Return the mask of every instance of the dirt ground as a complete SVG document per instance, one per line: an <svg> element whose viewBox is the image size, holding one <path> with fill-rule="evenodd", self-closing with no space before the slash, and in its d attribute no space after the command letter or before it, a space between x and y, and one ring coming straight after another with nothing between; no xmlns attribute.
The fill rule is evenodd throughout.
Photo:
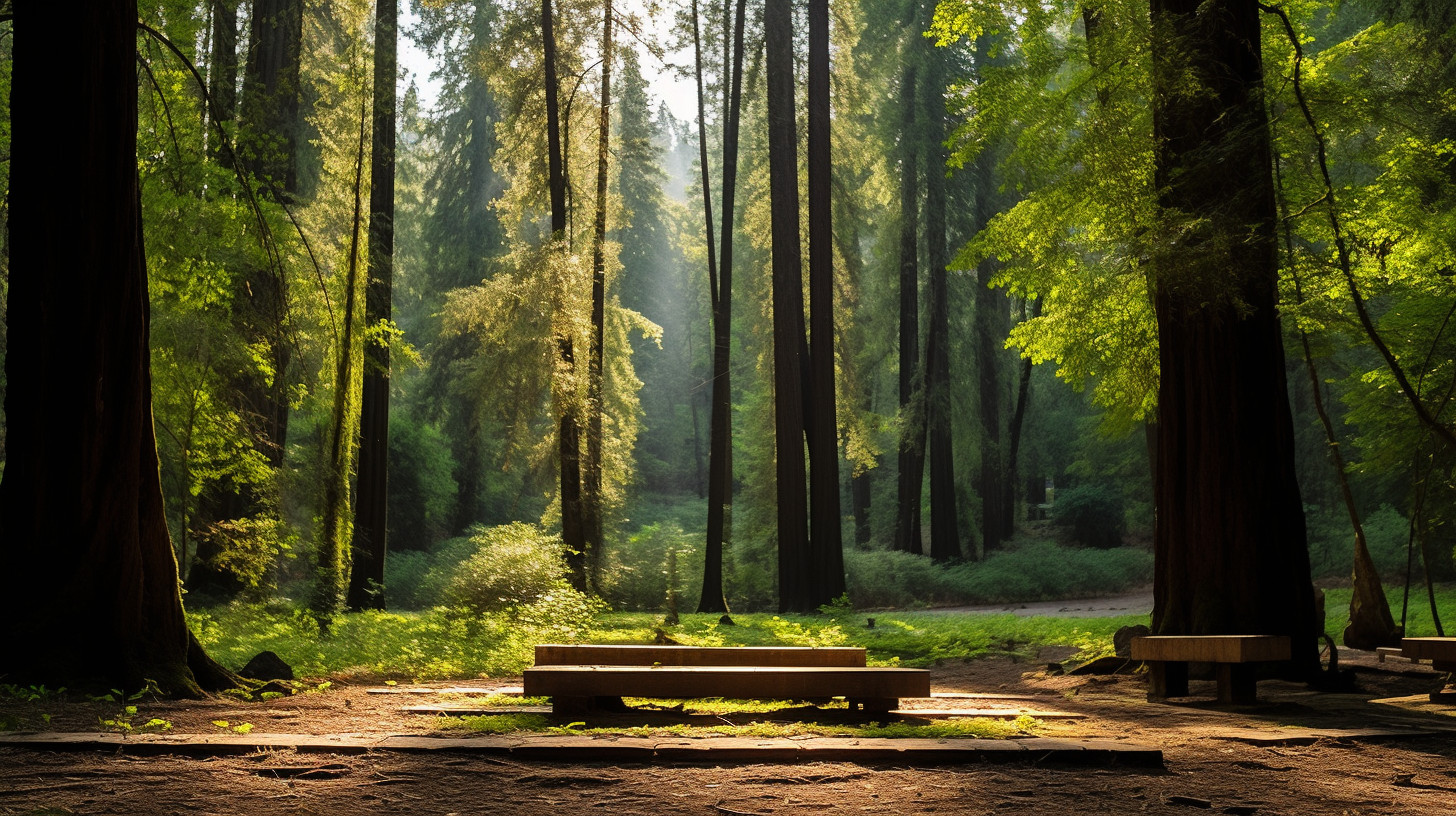
<svg viewBox="0 0 1456 816"><path fill-rule="evenodd" d="M1081 718L1042 720L1038 735L1123 741L1164 751L1164 769L980 764L920 768L878 763L661 764L528 761L460 752L335 754L286 750L230 756L138 756L125 750L65 752L0 747L0 813L7 814L463 814L694 814L722 816L817 813L1151 814L1456 814L1456 707L1426 701L1439 677L1404 664L1378 664L1367 655L1342 653L1342 664L1357 663L1359 691L1333 695L1274 680L1259 683L1259 706L1220 709L1207 697L1150 705L1141 675L1067 676L1045 672L1044 663L1067 655L1046 649L1036 663L991 659L937 667L932 674L934 691L1017 696L973 703L1083 714ZM156 717L172 722L172 733L217 734L217 720L251 724L254 733L367 734L432 734L434 720L400 711L421 697L366 693L370 684L337 681L328 691L254 703L223 700L138 703L135 725ZM0 714L30 730L97 732L99 719L116 715L116 705L52 700L0 706ZM519 680L502 678L452 685L513 686ZM1194 682L1192 692L1212 695L1213 684Z"/></svg>

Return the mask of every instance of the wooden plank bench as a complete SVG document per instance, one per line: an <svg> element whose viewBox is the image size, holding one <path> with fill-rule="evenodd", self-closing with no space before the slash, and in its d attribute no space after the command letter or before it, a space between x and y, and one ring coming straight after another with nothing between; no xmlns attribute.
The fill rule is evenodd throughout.
<svg viewBox="0 0 1456 816"><path fill-rule="evenodd" d="M929 696L929 674L923 669L867 668L865 650L859 647L701 647L674 645L583 645L543 644L535 646L536 666L524 672L524 695L552 697L554 711L621 710L621 696L684 698L707 697L824 700L842 696L858 709L879 712L895 709L899 698Z"/></svg>
<svg viewBox="0 0 1456 816"><path fill-rule="evenodd" d="M1401 651L1403 656L1415 663L1429 661L1434 669L1439 672L1450 673L1456 672L1456 637L1410 637L1402 639ZM1456 701L1456 691L1445 691L1447 678L1443 678L1440 687L1430 693L1431 701L1449 702Z"/></svg>
<svg viewBox="0 0 1456 816"><path fill-rule="evenodd" d="M575 665L650 666L777 666L866 667L866 649L858 647L708 647L661 645L615 645L539 644L535 647L535 666Z"/></svg>
<svg viewBox="0 0 1456 816"><path fill-rule="evenodd" d="M1256 678L1253 663L1286 661L1291 658L1290 639L1286 636L1257 635L1176 636L1147 636L1134 638L1131 643L1131 658L1149 664L1151 684L1147 698L1151 701L1188 695L1188 667L1190 663L1215 663L1219 703L1249 704L1256 701Z"/></svg>
<svg viewBox="0 0 1456 816"><path fill-rule="evenodd" d="M551 696L554 714L612 708L612 700L625 696L679 698L720 697L734 699L780 699L818 701L844 696L854 708L869 712L887 712L898 707L899 697L928 697L930 693L929 672L921 669L826 666L708 666L680 665L634 666L589 665L551 665L526 668L523 678L525 696Z"/></svg>

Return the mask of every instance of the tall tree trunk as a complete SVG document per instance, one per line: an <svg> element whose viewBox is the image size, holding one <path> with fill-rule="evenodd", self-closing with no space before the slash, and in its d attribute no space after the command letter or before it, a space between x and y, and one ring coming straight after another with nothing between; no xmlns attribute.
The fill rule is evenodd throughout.
<svg viewBox="0 0 1456 816"><path fill-rule="evenodd" d="M235 119L237 101L236 83L239 69L237 46L238 31L237 4L235 0L211 0L210 5L212 18L210 51L208 70L208 96L212 102L206 111L207 118L217 125L227 125ZM214 160L220 163L227 154L227 149L213 128L209 127L204 130L204 138L208 140L209 151Z"/></svg>
<svg viewBox="0 0 1456 816"><path fill-rule="evenodd" d="M811 611L810 573L804 452L804 338L795 105L792 7L789 0L767 0L764 13L772 251L772 285L774 352L775 419L779 611Z"/></svg>
<svg viewBox="0 0 1456 816"><path fill-rule="evenodd" d="M602 467L604 396L604 322L606 294L605 255L610 134L612 43L612 1L606 0L604 8L596 197L592 256L591 337L588 362L587 405L588 415L586 465L583 482L583 523L590 583L594 587L599 584L603 537Z"/></svg>
<svg viewBox="0 0 1456 816"><path fill-rule="evenodd" d="M924 418L924 376L919 353L919 284L918 265L919 202L918 175L920 171L917 147L920 140L915 124L917 119L916 68L912 60L915 50L907 47L900 83L901 105L900 173L899 318L899 387L900 429L898 472L898 495L895 549L916 554L922 554L921 503L924 468L925 423Z"/></svg>
<svg viewBox="0 0 1456 816"><path fill-rule="evenodd" d="M346 604L350 610L385 609L384 573L387 545L390 353L384 337L365 343L359 444L356 511L353 546L354 562ZM392 320L392 285L394 230L395 128L397 26L398 0L377 0L373 76L373 119L370 180L369 271L365 297L365 325L372 328Z"/></svg>
<svg viewBox="0 0 1456 816"><path fill-rule="evenodd" d="M1031 358L1023 360L1019 380L1018 393L1013 415L1008 430L1007 476L1004 481L1002 504L1004 524L1004 536L1008 539L1014 534L1016 491L1019 480L1019 454L1023 423L1029 401L1033 364ZM1041 299L1032 301L1030 317L1040 317ZM1027 320L1026 305L1023 300L1021 316L1023 321Z"/></svg>
<svg viewBox="0 0 1456 816"><path fill-rule="evenodd" d="M29 33L15 41L16 74L12 92L14 166L10 190L12 267L7 314L6 466L0 485L0 572L11 580L0 602L0 673L9 683L139 691L149 679L171 694L193 694L234 683L237 679L209 659L191 636L184 620L177 566L166 525L151 409L148 294L136 158L137 84L135 66L137 8L135 2L80 4L26 4L16 25ZM86 182L83 190L55 183L53 169L65 166Z"/></svg>
<svg viewBox="0 0 1456 816"><path fill-rule="evenodd" d="M945 183L946 166L944 93L946 85L943 53L929 53L926 62L926 71L921 89L924 104L926 149L924 156L926 181L925 230L929 276L929 323L926 340L925 417L929 451L929 473L931 508L931 557L940 563L961 557L955 490L949 365L948 276L949 257L947 243ZM927 42L925 48L935 51Z"/></svg>
<svg viewBox="0 0 1456 816"><path fill-rule="evenodd" d="M1317 619L1309 568L1305 522L1295 475L1293 434L1277 308L1276 218L1267 119L1263 102L1259 12L1253 0L1153 0L1155 180L1165 231L1179 238L1154 256L1155 302L1160 348L1160 368L1153 631L1158 634L1281 634L1293 637L1293 671L1309 677L1317 670L1317 638L1324 622ZM1197 93L1189 93L1189 81L1201 83Z"/></svg>
<svg viewBox="0 0 1456 816"><path fill-rule="evenodd" d="M815 609L845 594L835 378L834 286L831 189L832 185L829 35L829 0L808 0L807 170L810 324L812 397L809 404L813 419L807 423L810 466L809 481L811 496L810 538L811 604Z"/></svg>
<svg viewBox="0 0 1456 816"><path fill-rule="evenodd" d="M981 431L979 488L982 504L982 550L987 553L996 549L1005 536L1009 520L1004 503L1004 493L1011 483L1003 461L1002 404L1004 397L1002 362L1005 341L1010 329L1005 297L989 285L996 268L995 259L987 258L978 263L975 303L975 354L977 366L978 403ZM994 212L993 193L994 158L989 148L983 148L975 159L975 223L978 232L986 227ZM990 44L988 36L977 40L978 62L982 62Z"/></svg>
<svg viewBox="0 0 1456 816"><path fill-rule="evenodd" d="M722 588L723 548L726 537L726 513L732 497L730 352L731 344L732 256L744 46L746 0L737 0L731 39L731 59L725 59L725 127L724 131L721 233L722 260L720 271L714 272L712 229L710 206L700 59L698 80L700 157L703 164L703 180L713 326L713 384L711 397L708 508L703 586L698 612L727 612ZM697 48L697 27L694 23L695 53ZM725 27L725 50L730 38ZM727 4L725 0L725 25L727 21Z"/></svg>
<svg viewBox="0 0 1456 816"><path fill-rule="evenodd" d="M558 396L559 501L561 506L563 543L566 549L571 583L578 590L587 591L587 546L582 514L580 443L580 430L573 400ZM556 67L556 48L551 0L542 0L543 55L548 151L548 187L551 210L551 240L555 251L564 256L567 224L566 191L558 99L559 84ZM569 379L574 368L574 340L569 330L559 329L556 338L559 360Z"/></svg>
<svg viewBox="0 0 1456 816"><path fill-rule="evenodd" d="M367 264L361 253L364 212L363 190L367 144L368 112L361 103L353 191L353 212L345 283L343 328L337 351L333 400L328 436L329 443L328 466L320 509L314 596L311 606L318 616L321 631L326 635L333 615L344 601L349 582L352 552L349 545L353 516L350 490L356 440L354 381L359 352L357 333L360 273Z"/></svg>

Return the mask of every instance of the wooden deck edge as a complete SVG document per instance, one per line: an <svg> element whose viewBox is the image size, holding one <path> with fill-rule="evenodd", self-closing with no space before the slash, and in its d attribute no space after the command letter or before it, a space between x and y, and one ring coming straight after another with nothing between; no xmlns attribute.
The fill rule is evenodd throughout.
<svg viewBox="0 0 1456 816"><path fill-rule="evenodd" d="M378 751L423 752L448 751L512 757L525 760L581 762L604 761L672 762L869 761L910 765L987 763L994 762L1149 768L1164 767L1161 750L1111 741L1084 741L1035 737L1016 739L910 739L829 737L800 739L693 738L597 738L582 736L539 736L448 738L399 735L388 736L265 734L235 735L128 735L97 733L0 733L0 748L52 751L103 751L145 755L222 756L273 750L350 754Z"/></svg>

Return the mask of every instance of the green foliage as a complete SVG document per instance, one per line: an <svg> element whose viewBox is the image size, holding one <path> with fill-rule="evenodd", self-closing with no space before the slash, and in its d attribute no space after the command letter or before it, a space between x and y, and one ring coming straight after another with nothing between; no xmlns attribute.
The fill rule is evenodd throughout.
<svg viewBox="0 0 1456 816"><path fill-rule="evenodd" d="M845 555L849 594L855 605L862 608L897 607L933 604L981 604L1086 597L1135 589L1152 581L1152 555L1145 551L1127 548L1105 551L1064 548L1048 542L1025 542L994 553L982 561L943 566L923 557L895 551L848 551Z"/></svg>
<svg viewBox="0 0 1456 816"><path fill-rule="evenodd" d="M440 430L405 411L395 410L390 415L388 519L390 550L424 550L447 536L457 486L453 474L455 467L449 440ZM403 553L391 552L391 558Z"/></svg>
<svg viewBox="0 0 1456 816"><path fill-rule="evenodd" d="M609 547L606 554L600 596L614 609L628 611L660 610L669 591L668 563L670 556L675 561L678 578L676 589L681 608L690 609L696 607L701 581L702 559L699 544L702 536L686 533L676 522L669 521L643 526L635 533Z"/></svg>
<svg viewBox="0 0 1456 816"><path fill-rule="evenodd" d="M1101 549L1109 549L1121 546L1126 527L1125 514L1122 496L1101 484L1074 487L1058 493L1052 512L1053 521L1059 526L1069 529L1074 540L1083 546Z"/></svg>
<svg viewBox="0 0 1456 816"><path fill-rule="evenodd" d="M543 732L576 734L597 737L701 737L724 736L747 738L783 738L813 736L876 738L956 739L960 738L1001 739L1034 733L1040 724L1029 716L1007 721L984 718L970 718L939 722L851 723L840 722L821 723L811 720L729 722L721 725L676 724L664 726L608 727L585 728L583 722L554 727L547 716L538 714L512 714L437 719L436 725L443 730L462 730L483 734L539 733ZM660 701L629 698L629 705L681 703L685 712L718 714L723 720L736 713L740 718L746 713L771 713L775 707L789 707L792 701L737 701L730 703L710 700Z"/></svg>
<svg viewBox="0 0 1456 816"><path fill-rule="evenodd" d="M501 612L531 604L570 586L566 581L567 569L559 537L547 535L534 525L517 523L509 525L479 530L471 539L476 552L458 566L445 590L444 600L447 605L464 609L477 614Z"/></svg>

